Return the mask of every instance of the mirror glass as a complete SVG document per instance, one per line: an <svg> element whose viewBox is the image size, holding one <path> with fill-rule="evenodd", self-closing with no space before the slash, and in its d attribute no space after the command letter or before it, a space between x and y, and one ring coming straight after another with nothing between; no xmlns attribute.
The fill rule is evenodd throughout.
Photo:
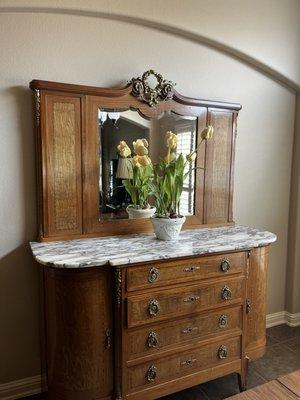
<svg viewBox="0 0 300 400"><path fill-rule="evenodd" d="M167 150L165 143L165 135L167 131L171 131L177 134L177 146L176 153L186 155L192 152L197 147L197 117L184 116L168 111L159 117L149 119L141 115L135 110L120 110L98 109L99 136L99 216L100 220L121 219L128 219L128 214L125 208L132 203L129 195L122 184L122 180L128 178L128 163L134 155L132 143L138 139L146 139L149 145L148 149L150 158L154 164L166 156ZM186 167L189 172L185 180L180 205L180 213L187 216L194 214L195 183L195 171L190 164ZM125 141L130 148L132 153L128 160L120 157L117 148L120 141ZM153 203L153 199L150 199L149 204Z"/></svg>

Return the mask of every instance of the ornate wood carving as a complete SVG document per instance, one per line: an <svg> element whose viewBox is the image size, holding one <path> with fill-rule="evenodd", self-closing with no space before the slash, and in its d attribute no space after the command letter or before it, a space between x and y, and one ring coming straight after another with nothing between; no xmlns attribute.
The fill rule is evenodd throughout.
<svg viewBox="0 0 300 400"><path fill-rule="evenodd" d="M163 78L161 74L155 72L154 70L150 69L144 73L141 77L136 78L132 78L131 82L132 86L132 95L137 97L148 104L152 107L159 103L159 102L171 99L173 96L174 91L173 90L175 85L174 83ZM148 80L152 75L157 81L157 84L153 89L149 84Z"/></svg>

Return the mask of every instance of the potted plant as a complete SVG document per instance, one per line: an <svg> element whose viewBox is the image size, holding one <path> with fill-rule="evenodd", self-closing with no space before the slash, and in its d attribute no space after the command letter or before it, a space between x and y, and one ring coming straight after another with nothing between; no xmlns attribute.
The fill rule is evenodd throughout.
<svg viewBox="0 0 300 400"><path fill-rule="evenodd" d="M131 167L131 171L130 175L127 179L123 179L122 182L126 190L130 195L132 203L126 209L130 219L150 218L156 211L155 207L149 205L149 199L151 188L150 183L153 177L153 168L151 160L148 154L148 143L146 139L139 139L133 142L134 157L130 159ZM129 156L131 152L126 142L122 141L117 148L119 152L120 156L125 155Z"/></svg>
<svg viewBox="0 0 300 400"><path fill-rule="evenodd" d="M151 182L152 192L155 198L156 210L156 214L151 217L152 224L157 238L163 240L174 240L178 239L180 231L187 217L180 214L180 200L183 188L184 181L196 159L197 150L203 141L213 138L213 126L208 126L201 132L201 140L197 149L190 154L184 157L182 153L176 155L177 139L176 134L171 131L166 132L165 143L168 149L166 157L158 163L154 165L154 180ZM186 173L186 166L191 166Z"/></svg>

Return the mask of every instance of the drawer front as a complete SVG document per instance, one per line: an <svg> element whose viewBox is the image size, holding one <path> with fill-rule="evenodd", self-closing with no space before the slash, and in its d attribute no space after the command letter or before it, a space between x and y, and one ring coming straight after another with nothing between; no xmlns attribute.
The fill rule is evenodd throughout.
<svg viewBox="0 0 300 400"><path fill-rule="evenodd" d="M243 252L219 255L215 255L199 257L191 260L155 263L155 264L143 267L131 267L127 268L127 290L130 291L177 283L192 281L196 279L203 279L227 275L225 276L243 272L246 265L246 253Z"/></svg>
<svg viewBox="0 0 300 400"><path fill-rule="evenodd" d="M127 331L125 338L125 346L127 354L126 359L131 360L140 357L153 354L170 347L182 344L194 339L200 340L219 335L225 332L233 331L242 328L242 310L241 306L226 308L220 312L211 312L208 314L195 316L153 326L132 331Z"/></svg>
<svg viewBox="0 0 300 400"><path fill-rule="evenodd" d="M224 280L220 280L214 283L197 285L191 285L186 288L174 289L166 290L162 292L152 292L151 294L136 296L132 296L127 299L127 317L128 327L138 326L143 324L152 323L169 318L195 313L218 306L227 305L234 302L242 302L244 291L244 278L241 277Z"/></svg>
<svg viewBox="0 0 300 400"><path fill-rule="evenodd" d="M127 393L140 389L152 387L167 381L191 374L199 371L206 370L219 365L228 363L241 358L241 341L239 336L231 339L221 340L211 344L185 351L181 353L177 353L171 356L158 359L157 360L127 368L126 373Z"/></svg>

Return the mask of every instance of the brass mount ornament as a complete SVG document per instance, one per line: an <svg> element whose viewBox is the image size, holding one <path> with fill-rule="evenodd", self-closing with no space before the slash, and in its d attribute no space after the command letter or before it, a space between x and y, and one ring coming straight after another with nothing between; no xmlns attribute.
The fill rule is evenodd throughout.
<svg viewBox="0 0 300 400"><path fill-rule="evenodd" d="M174 83L163 78L163 76L151 69L143 73L142 77L132 78L130 82L132 85L132 95L147 103L151 108L157 104L162 101L168 100L172 98L174 89L175 83ZM157 83L155 87L151 87L148 80L152 76L157 79Z"/></svg>

